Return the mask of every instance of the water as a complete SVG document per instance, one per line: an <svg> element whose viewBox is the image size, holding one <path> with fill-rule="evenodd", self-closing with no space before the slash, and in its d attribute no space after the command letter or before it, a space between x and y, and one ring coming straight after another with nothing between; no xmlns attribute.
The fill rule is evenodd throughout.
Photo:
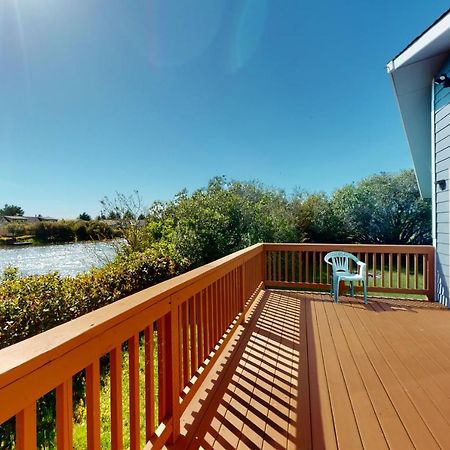
<svg viewBox="0 0 450 450"><path fill-rule="evenodd" d="M113 241L101 242L93 242L73 243L42 246L21 246L2 248L0 250L0 275L7 266L18 267L21 275L43 274L56 271L65 276L72 276L87 271L93 267L101 267L109 261L113 259L116 254L116 245Z"/></svg>

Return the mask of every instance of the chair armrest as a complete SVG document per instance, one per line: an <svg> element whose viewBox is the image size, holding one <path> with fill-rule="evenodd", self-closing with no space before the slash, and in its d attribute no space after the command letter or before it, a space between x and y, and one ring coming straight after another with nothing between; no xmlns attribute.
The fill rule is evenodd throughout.
<svg viewBox="0 0 450 450"><path fill-rule="evenodd" d="M366 263L362 262L363 261L359 261L357 262L358 270L358 275L365 277L366 273Z"/></svg>

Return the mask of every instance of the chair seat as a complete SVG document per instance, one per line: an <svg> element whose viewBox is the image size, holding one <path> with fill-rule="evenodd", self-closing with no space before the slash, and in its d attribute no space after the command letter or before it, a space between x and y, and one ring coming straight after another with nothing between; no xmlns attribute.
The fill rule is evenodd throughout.
<svg viewBox="0 0 450 450"><path fill-rule="evenodd" d="M359 281L363 279L363 278L361 275L357 274L346 273L340 274L338 272L337 276L338 276L340 280L345 281Z"/></svg>

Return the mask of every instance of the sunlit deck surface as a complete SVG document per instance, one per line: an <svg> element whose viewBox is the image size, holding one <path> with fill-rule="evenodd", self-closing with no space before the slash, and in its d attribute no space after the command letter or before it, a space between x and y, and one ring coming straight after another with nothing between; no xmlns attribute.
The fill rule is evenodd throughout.
<svg viewBox="0 0 450 450"><path fill-rule="evenodd" d="M329 295L281 291L265 291L257 299L245 325L240 327L183 416L182 435L177 443L176 448L233 449L237 448L264 449L355 449L364 448L419 449L450 448L450 313L436 304L418 301L371 299L366 307L361 300L342 297L339 304L331 303Z"/></svg>

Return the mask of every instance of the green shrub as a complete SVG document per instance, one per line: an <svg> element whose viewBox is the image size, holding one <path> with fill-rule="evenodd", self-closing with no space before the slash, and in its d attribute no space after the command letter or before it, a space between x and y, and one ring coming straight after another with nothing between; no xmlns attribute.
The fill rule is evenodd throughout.
<svg viewBox="0 0 450 450"><path fill-rule="evenodd" d="M80 316L180 273L181 267L169 257L148 249L146 252L132 254L126 257L122 257L100 269L94 269L87 273L71 278L62 277L58 273L9 279L0 284L0 348L8 346Z"/></svg>
<svg viewBox="0 0 450 450"><path fill-rule="evenodd" d="M52 328L96 309L114 302L124 297L179 274L183 268L168 256L154 250L142 252L120 257L102 268L92 270L88 273L71 278L65 278L56 273L18 278L16 270L9 268L1 277L3 281L0 285L0 348L8 346ZM55 405L54 392L52 391L39 400L37 404L38 421L40 425L38 436L38 448L53 448L55 429ZM14 441L14 419L0 425L0 449L11 449ZM74 379L74 408L84 396L84 374L78 374Z"/></svg>

